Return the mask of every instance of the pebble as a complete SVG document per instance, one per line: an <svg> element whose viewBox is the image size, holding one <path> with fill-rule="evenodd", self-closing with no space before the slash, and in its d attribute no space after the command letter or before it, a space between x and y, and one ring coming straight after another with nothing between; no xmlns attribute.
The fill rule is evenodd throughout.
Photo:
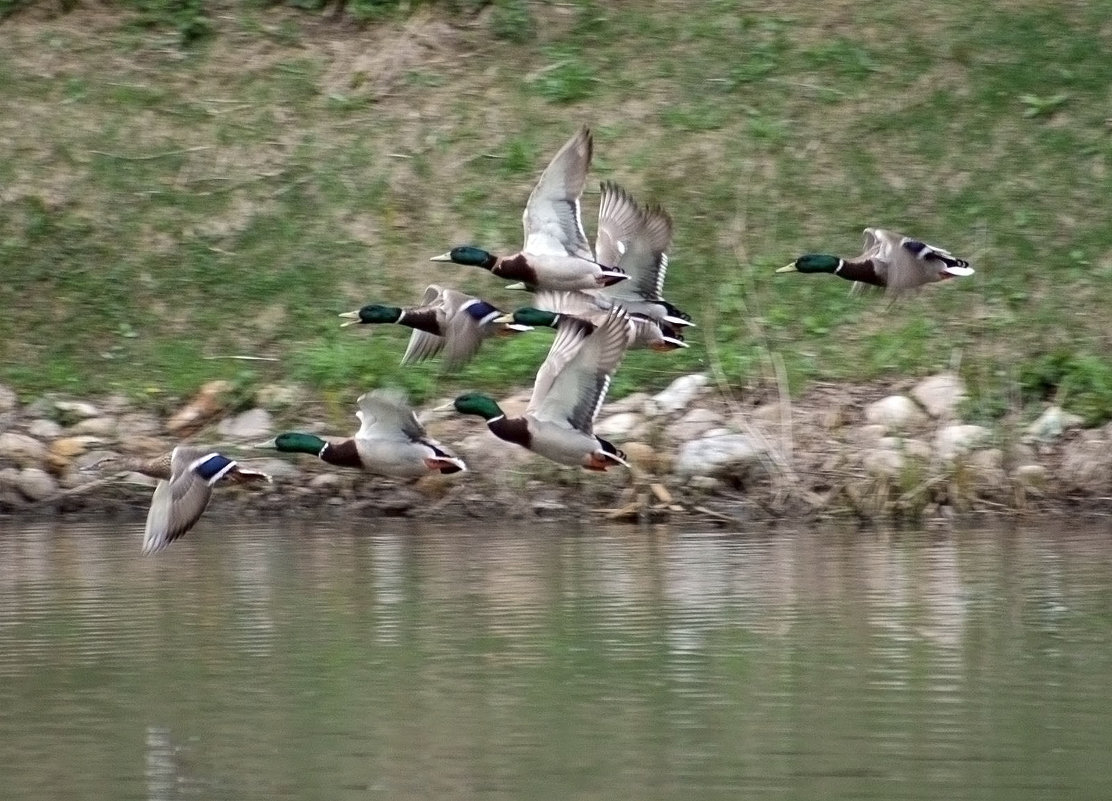
<svg viewBox="0 0 1112 801"><path fill-rule="evenodd" d="M923 379L911 391L911 395L927 412L931 417L942 419L953 419L957 417L958 407L966 396L965 384L960 377L952 373L941 373Z"/></svg>
<svg viewBox="0 0 1112 801"><path fill-rule="evenodd" d="M22 467L37 467L43 464L47 457L47 447L38 440L27 435L14 432L6 432L0 435L0 461L6 461Z"/></svg>
<svg viewBox="0 0 1112 801"><path fill-rule="evenodd" d="M44 470L34 467L25 467L15 478L14 485L26 498L32 501L41 501L54 495L57 490L57 485L54 479Z"/></svg>
<svg viewBox="0 0 1112 801"><path fill-rule="evenodd" d="M946 426L938 430L935 437L934 448L940 458L944 460L952 460L958 456L973 449L989 437L989 430L979 425L965 424L955 424Z"/></svg>
<svg viewBox="0 0 1112 801"><path fill-rule="evenodd" d="M751 437L741 434L726 434L693 440L682 445L676 459L675 472L682 476L712 476L737 472L739 468L745 468L759 461L764 452Z"/></svg>
<svg viewBox="0 0 1112 801"><path fill-rule="evenodd" d="M1024 486L1031 487L1041 487L1045 485L1049 477L1049 471L1045 466L1040 464L1030 463L1017 466L1012 474L1013 479L1018 483Z"/></svg>
<svg viewBox="0 0 1112 801"><path fill-rule="evenodd" d="M218 433L224 437L243 440L252 439L262 440L271 435L273 428L273 421L270 413L263 408L255 408L221 421L217 428Z"/></svg>
<svg viewBox="0 0 1112 801"><path fill-rule="evenodd" d="M264 409L275 411L293 407L303 402L306 392L299 386L294 384L273 383L262 386L256 393L255 403Z"/></svg>
<svg viewBox="0 0 1112 801"><path fill-rule="evenodd" d="M632 412L620 412L601 419L595 424L594 429L596 434L605 438L620 438L629 434L641 424L643 420L642 415Z"/></svg>
<svg viewBox="0 0 1112 801"><path fill-rule="evenodd" d="M644 413L650 417L660 413L670 414L685 408L697 397L710 380L705 374L690 374L676 379L664 390L652 397L644 406Z"/></svg>
<svg viewBox="0 0 1112 801"><path fill-rule="evenodd" d="M41 440L51 440L61 436L63 429L60 424L52 420L44 418L32 420L27 429L27 433L34 438Z"/></svg>
<svg viewBox="0 0 1112 801"><path fill-rule="evenodd" d="M903 471L905 464L904 456L899 452L886 448L877 448L866 452L863 457L862 464L869 475L877 477L896 477Z"/></svg>
<svg viewBox="0 0 1112 801"><path fill-rule="evenodd" d="M75 435L90 435L114 440L118 433L118 423L114 417L104 416L85 418L69 428L69 433Z"/></svg>
<svg viewBox="0 0 1112 801"><path fill-rule="evenodd" d="M101 416L100 410L94 404L84 401L56 400L53 404L56 411L62 414L66 418L79 420Z"/></svg>
<svg viewBox="0 0 1112 801"><path fill-rule="evenodd" d="M927 415L914 401L904 395L891 395L868 405L865 409L865 418L868 424L881 425L890 431L902 431L927 423Z"/></svg>
<svg viewBox="0 0 1112 801"><path fill-rule="evenodd" d="M724 422L721 415L714 411L703 407L695 407L688 411L676 421L667 427L666 432L667 437L674 442L686 442L697 438Z"/></svg>
<svg viewBox="0 0 1112 801"><path fill-rule="evenodd" d="M1026 430L1026 434L1031 438L1047 442L1060 438L1067 429L1080 427L1084 420L1078 415L1066 412L1061 407L1055 406L1049 406Z"/></svg>

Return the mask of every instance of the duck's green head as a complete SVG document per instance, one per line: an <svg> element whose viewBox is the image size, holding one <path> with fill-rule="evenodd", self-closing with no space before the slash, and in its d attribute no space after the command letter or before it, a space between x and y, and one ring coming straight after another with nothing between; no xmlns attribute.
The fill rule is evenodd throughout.
<svg viewBox="0 0 1112 801"><path fill-rule="evenodd" d="M313 435L295 432L289 432L278 435L274 440L263 445L272 447L281 452L292 453L304 453L318 456L327 443L322 439Z"/></svg>
<svg viewBox="0 0 1112 801"><path fill-rule="evenodd" d="M395 323L399 321L402 315L402 308L392 307L376 304L369 304L353 312L342 313L338 315L348 320L340 325L345 326L356 324L378 324Z"/></svg>
<svg viewBox="0 0 1112 801"><path fill-rule="evenodd" d="M558 321L559 315L555 312L543 310L532 307L523 307L515 310L509 317L512 319L506 321L520 325L534 327L555 327Z"/></svg>
<svg viewBox="0 0 1112 801"><path fill-rule="evenodd" d="M838 257L826 254L807 254L800 257L790 264L778 269L777 272L797 271L803 273L835 273L844 262Z"/></svg>
<svg viewBox="0 0 1112 801"><path fill-rule="evenodd" d="M484 267L488 268L494 264L496 259L492 254L480 248L472 246L459 246L452 249L447 253L432 258L431 261L444 261L463 265Z"/></svg>
<svg viewBox="0 0 1112 801"><path fill-rule="evenodd" d="M476 415L488 420L503 416L503 413L497 402L488 396L478 393L467 393L457 397L453 403L455 410L461 414Z"/></svg>

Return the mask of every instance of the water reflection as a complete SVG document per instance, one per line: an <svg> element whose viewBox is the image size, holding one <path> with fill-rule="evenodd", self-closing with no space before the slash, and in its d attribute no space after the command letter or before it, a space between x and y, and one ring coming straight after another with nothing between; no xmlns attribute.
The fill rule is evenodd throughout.
<svg viewBox="0 0 1112 801"><path fill-rule="evenodd" d="M0 533L0 786L20 789L14 797L328 798L712 798L751 795L790 798L1043 798L1049 794L1101 797L1103 758L1112 744L1107 676L1112 665L1112 553L1105 530L891 534L834 530L718 535L647 529L485 531L352 521L326 526L286 524L229 527L208 519L189 537L155 558L141 558L129 527L32 526Z"/></svg>

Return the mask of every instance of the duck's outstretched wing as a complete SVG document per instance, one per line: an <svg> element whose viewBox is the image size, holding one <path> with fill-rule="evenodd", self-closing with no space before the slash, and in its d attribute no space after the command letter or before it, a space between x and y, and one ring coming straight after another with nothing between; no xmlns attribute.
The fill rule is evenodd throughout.
<svg viewBox="0 0 1112 801"><path fill-rule="evenodd" d="M628 314L618 307L610 311L598 326L573 318L567 318L560 326L559 332L544 363L538 372L533 392L527 411L539 420L557 423L590 434L593 429L593 422L604 400L614 372L620 363L630 342L631 332Z"/></svg>
<svg viewBox="0 0 1112 801"><path fill-rule="evenodd" d="M671 248L673 233L672 219L660 205L645 206L639 203L625 190L614 182L602 182L596 252L598 263L620 268L629 275L628 280L600 290L605 294L618 299L661 300L668 263L667 251Z"/></svg>
<svg viewBox="0 0 1112 801"><path fill-rule="evenodd" d="M425 437L425 431L417 419L403 392L393 389L377 389L360 396L357 402L359 407L356 414L362 425L354 438L364 440L373 439L380 440L417 441Z"/></svg>
<svg viewBox="0 0 1112 801"><path fill-rule="evenodd" d="M578 257L593 261L594 257L583 228L580 202L593 152L593 137L585 125L563 145L545 169L531 193L523 213L524 253Z"/></svg>

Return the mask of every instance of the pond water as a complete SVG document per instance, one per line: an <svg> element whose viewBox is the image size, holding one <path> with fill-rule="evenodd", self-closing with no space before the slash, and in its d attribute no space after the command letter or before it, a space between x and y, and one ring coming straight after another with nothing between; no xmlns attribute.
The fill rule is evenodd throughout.
<svg viewBox="0 0 1112 801"><path fill-rule="evenodd" d="M1094 799L1110 797L1112 770L1112 530L1070 526L937 533L816 530L769 533L704 533L665 528L432 527L361 520L321 525L290 522L244 525L207 517L189 536L152 558L139 555L141 522L86 526L0 522L0 797L7 799L849 799Z"/></svg>

